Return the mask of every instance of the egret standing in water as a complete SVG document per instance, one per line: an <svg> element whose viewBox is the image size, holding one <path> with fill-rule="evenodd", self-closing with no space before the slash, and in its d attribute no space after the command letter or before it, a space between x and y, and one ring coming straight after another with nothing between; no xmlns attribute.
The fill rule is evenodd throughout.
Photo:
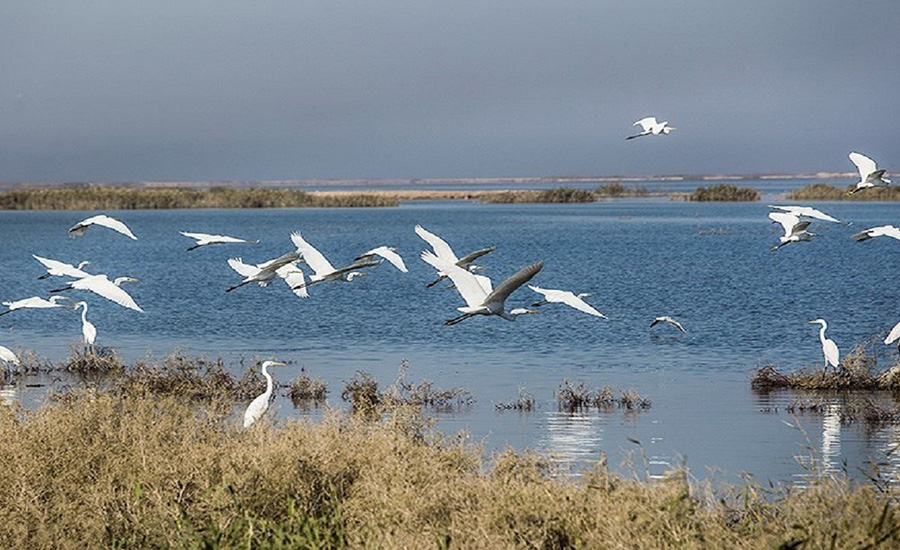
<svg viewBox="0 0 900 550"><path fill-rule="evenodd" d="M839 365L839 349L834 341L825 337L825 333L828 325L826 321L822 318L818 318L808 322L808 324L821 324L819 335L822 346L822 349L825 360L825 372L830 364L834 369L838 369Z"/></svg>
<svg viewBox="0 0 900 550"><path fill-rule="evenodd" d="M75 309L77 312L78 307L82 307L81 320L82 318L82 333L85 346L90 347L94 345L96 339L97 333L96 327L92 323L87 320L86 316L88 308L88 304L84 301L75 302Z"/></svg>
<svg viewBox="0 0 900 550"><path fill-rule="evenodd" d="M269 401L273 392L273 379L267 369L273 366L283 366L285 363L273 361L266 361L262 363L261 371L266 380L266 390L252 401L244 413L243 422L243 427L247 428L259 419L265 413L269 406Z"/></svg>

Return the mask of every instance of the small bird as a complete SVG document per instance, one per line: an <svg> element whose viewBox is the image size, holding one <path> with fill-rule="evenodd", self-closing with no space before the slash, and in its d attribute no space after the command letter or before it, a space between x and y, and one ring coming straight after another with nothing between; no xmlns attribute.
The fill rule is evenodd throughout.
<svg viewBox="0 0 900 550"><path fill-rule="evenodd" d="M878 170L875 161L865 155L855 152L850 152L849 158L857 168L860 176L860 181L856 183L856 187L847 194L852 194L865 189L876 187L887 187L891 182L891 180L883 177L887 170Z"/></svg>
<svg viewBox="0 0 900 550"><path fill-rule="evenodd" d="M683 333L686 333L686 331L683 327L678 321L673 318L669 316L658 316L651 322L650 327L652 327L660 323L664 322L669 324L673 326L679 330Z"/></svg>
<svg viewBox="0 0 900 550"><path fill-rule="evenodd" d="M81 237L91 225L98 225L111 229L129 237L134 240L138 239L125 224L119 220L106 215L97 215L86 219L76 224L68 230L70 236L75 237Z"/></svg>
<svg viewBox="0 0 900 550"><path fill-rule="evenodd" d="M207 234L203 233L194 233L182 231L179 231L180 234L186 237L196 240L196 244L186 249L187 251L191 251L200 247L205 246L218 244L231 243L258 244L260 240L247 240L228 236Z"/></svg>
<svg viewBox="0 0 900 550"><path fill-rule="evenodd" d="M563 303L575 309L600 318L606 319L609 318L585 302L582 298L593 296L591 293L581 293L577 295L569 291L560 290L546 289L528 284L528 288L544 296L544 300L532 304L532 307L540 307L549 303Z"/></svg>
<svg viewBox="0 0 900 550"><path fill-rule="evenodd" d="M881 236L888 236L900 240L900 228L895 227L892 225L887 225L883 226L879 226L870 228L850 236L857 241L862 241Z"/></svg>
<svg viewBox="0 0 900 550"><path fill-rule="evenodd" d="M774 221L781 224L785 232L784 236L779 237L780 243L769 250L773 252L786 245L793 242L810 241L815 234L806 231L811 222L806 220L802 221L796 215L785 212L771 212L767 216Z"/></svg>
<svg viewBox="0 0 900 550"><path fill-rule="evenodd" d="M45 279L51 276L60 276L78 278L89 276L91 274L81 270L87 265L93 263L89 261L83 261L79 263L77 267L55 260L41 257L33 254L32 256L38 261L46 267L47 273L38 277L38 279Z"/></svg>
<svg viewBox="0 0 900 550"><path fill-rule="evenodd" d="M87 320L86 316L88 308L88 304L84 301L80 301L75 303L75 311L79 306L83 308L81 313L83 342L84 342L85 346L93 346L95 342L97 334L97 329L92 323Z"/></svg>
<svg viewBox="0 0 900 550"><path fill-rule="evenodd" d="M379 256L387 260L399 270L404 273L409 272L401 256L395 251L399 250L395 247L380 246L366 252L355 258L355 262L367 262L373 260L375 256Z"/></svg>
<svg viewBox="0 0 900 550"><path fill-rule="evenodd" d="M635 122L633 126L641 126L643 130L641 133L626 137L627 140L649 135L666 135L677 128L668 125L668 122L657 122L656 117L646 117Z"/></svg>
<svg viewBox="0 0 900 550"><path fill-rule="evenodd" d="M293 232L290 237L306 264L314 271L305 286L309 286L324 281L351 281L356 277L365 275L365 273L354 270L361 268L378 266L380 261L373 260L362 260L345 267L337 269L327 260L323 254L305 240L299 232Z"/></svg>
<svg viewBox="0 0 900 550"><path fill-rule="evenodd" d="M261 417L265 413L269 406L269 401L273 391L273 380L271 376L268 372L269 367L286 365L282 362L272 361L264 361L261 368L262 373L266 380L266 390L252 401L245 411L243 419L243 427L248 428Z"/></svg>
<svg viewBox="0 0 900 550"><path fill-rule="evenodd" d="M229 292L250 283L255 282L264 287L277 277L281 277L295 290L291 282L296 282L298 268L279 271L284 267L295 264L301 258L297 252L289 252L277 258L254 266L244 263L241 258L231 258L227 262L232 269L245 278L240 283L225 290ZM292 281L287 281L289 275ZM302 284L301 288L306 286ZM308 297L304 295L300 297Z"/></svg>
<svg viewBox="0 0 900 550"><path fill-rule="evenodd" d="M843 222L821 211L811 207L801 206L788 206L768 205L768 207L776 209L801 217L811 218L845 225L852 225L852 222Z"/></svg>
<svg viewBox="0 0 900 550"><path fill-rule="evenodd" d="M52 293L60 292L73 289L80 290L87 290L127 308L143 313L143 311L129 294L124 290L120 288L121 284L127 282L139 282L139 279L131 277L118 277L114 281L110 281L107 275L102 274L92 275L67 283L68 286L50 291Z"/></svg>
<svg viewBox="0 0 900 550"><path fill-rule="evenodd" d="M31 308L35 309L62 308L72 309L74 304L73 300L64 296L52 296L49 300L36 296L14 301L2 302L2 304L8 308L8 311L0 313L1 316L8 314L19 309L24 309ZM70 304L61 304L60 301L68 301Z"/></svg>
<svg viewBox="0 0 900 550"><path fill-rule="evenodd" d="M825 332L828 326L826 321L821 318L817 318L808 322L808 324L820 324L821 326L819 335L825 360L825 371L827 372L828 366L831 365L836 370L839 366L839 349L834 341L825 337Z"/></svg>
<svg viewBox="0 0 900 550"><path fill-rule="evenodd" d="M443 260L448 261L462 268L472 272L483 269L481 267L474 264L475 260L494 251L495 247L490 247L474 251L461 258L457 257L448 243L441 238L425 229L420 225L416 225L414 230L418 236L424 240L432 247L434 255ZM439 277L434 281L426 285L426 289L434 286L447 278L445 274L439 271Z"/></svg>

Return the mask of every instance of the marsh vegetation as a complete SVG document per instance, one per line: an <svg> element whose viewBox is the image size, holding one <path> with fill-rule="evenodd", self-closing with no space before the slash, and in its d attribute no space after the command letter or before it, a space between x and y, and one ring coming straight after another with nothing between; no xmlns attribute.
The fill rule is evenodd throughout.
<svg viewBox="0 0 900 550"><path fill-rule="evenodd" d="M818 183L790 192L786 196L788 200L804 201L809 200L836 201L900 201L900 188L892 186L887 187L866 189L852 194L849 192L856 188L854 184L846 187L839 187L826 183Z"/></svg>
<svg viewBox="0 0 900 550"><path fill-rule="evenodd" d="M722 202L754 202L760 200L762 193L756 189L745 187L741 187L730 184L716 184L709 187L698 187L689 197L689 201L707 202L711 201Z"/></svg>

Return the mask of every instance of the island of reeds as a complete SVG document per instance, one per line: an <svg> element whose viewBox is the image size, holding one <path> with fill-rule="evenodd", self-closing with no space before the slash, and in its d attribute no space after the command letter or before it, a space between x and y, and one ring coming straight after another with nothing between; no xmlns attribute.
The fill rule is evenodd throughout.
<svg viewBox="0 0 900 550"><path fill-rule="evenodd" d="M849 193L855 189L855 185L844 187L839 187L826 183L817 183L791 192L786 195L788 200L806 201L810 200L833 201L900 201L900 187L891 186L865 189L859 192Z"/></svg>

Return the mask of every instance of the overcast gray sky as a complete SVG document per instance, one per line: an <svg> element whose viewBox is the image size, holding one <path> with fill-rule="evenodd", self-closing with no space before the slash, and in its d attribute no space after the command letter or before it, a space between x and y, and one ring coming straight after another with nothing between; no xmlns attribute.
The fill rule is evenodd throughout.
<svg viewBox="0 0 900 550"><path fill-rule="evenodd" d="M444 177L851 171L848 152L855 149L876 159L881 167L900 172L900 0L628 0L622 1L536 0L0 0L0 181L191 180ZM679 128L669 136L625 141L635 120L651 114Z"/></svg>

